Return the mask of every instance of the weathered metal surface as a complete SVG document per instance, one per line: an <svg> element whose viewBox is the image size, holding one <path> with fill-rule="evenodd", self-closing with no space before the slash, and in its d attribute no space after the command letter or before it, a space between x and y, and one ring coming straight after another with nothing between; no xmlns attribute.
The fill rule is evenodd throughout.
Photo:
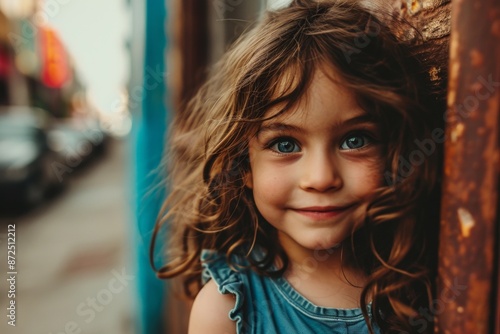
<svg viewBox="0 0 500 334"><path fill-rule="evenodd" d="M448 109L444 116L446 128L445 160L440 239L438 292L433 311L437 319L435 328L437 333L467 334L489 334L495 330L494 320L498 315L495 295L497 282L493 281L498 261L496 246L498 235L499 120L500 104L500 2L496 0L475 1L471 0L457 0L452 3L452 19L448 95Z"/></svg>
<svg viewBox="0 0 500 334"><path fill-rule="evenodd" d="M497 268L496 269L496 276L493 281L495 285L496 289L496 302L495 306L496 310L496 313L493 313L493 320L495 328L495 334L500 334L500 224L498 215L497 211L497 225L496 244L496 255L497 259L496 264ZM500 195L497 199L497 210L500 208ZM500 171L500 165L499 168Z"/></svg>
<svg viewBox="0 0 500 334"><path fill-rule="evenodd" d="M450 11L451 5L450 0L391 0L389 3L394 14L410 23L416 30L405 29L397 34L402 38L411 42L415 45L415 53L423 63L427 70L430 78L434 86L433 91L438 99L444 98L446 91L448 69L447 69L449 54L450 17ZM387 1L379 0L380 4L387 5ZM442 112L440 109L435 112Z"/></svg>

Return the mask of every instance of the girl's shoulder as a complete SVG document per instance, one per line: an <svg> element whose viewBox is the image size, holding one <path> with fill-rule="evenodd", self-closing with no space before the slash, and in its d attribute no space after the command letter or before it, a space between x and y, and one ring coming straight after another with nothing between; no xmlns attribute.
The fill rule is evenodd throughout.
<svg viewBox="0 0 500 334"><path fill-rule="evenodd" d="M206 283L195 298L191 311L189 319L189 334L212 334L219 333L232 334L237 332L233 321L228 316L234 305L234 296L230 294L221 294L215 282L212 280Z"/></svg>
<svg viewBox="0 0 500 334"><path fill-rule="evenodd" d="M244 257L233 255L231 258L231 264L238 264L238 269L230 265L226 255L212 250L203 250L201 256L201 261L203 269L202 274L202 281L204 285L197 296L195 300L191 317L196 317L196 311L195 306L198 301L198 312L206 312L207 318L207 326L212 322L217 322L225 331L220 331L217 333L242 333L242 313L246 279L245 275L249 273L243 268L249 264ZM202 326L200 333L210 333L207 328Z"/></svg>

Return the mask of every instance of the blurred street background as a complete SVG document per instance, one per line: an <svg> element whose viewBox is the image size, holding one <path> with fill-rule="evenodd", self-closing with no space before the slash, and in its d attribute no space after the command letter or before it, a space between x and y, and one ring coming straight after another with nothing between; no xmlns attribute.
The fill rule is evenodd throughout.
<svg viewBox="0 0 500 334"><path fill-rule="evenodd" d="M131 142L132 118L127 99L127 91L132 79L131 56L133 3L125 0L72 0L68 1L0 0L0 259L0 285L1 333L96 333L136 333L141 331L137 324L138 281L134 261L137 243L132 238L134 224L133 167ZM15 258L15 293L9 281L8 254ZM10 301L15 301L15 323L8 317ZM7 232L15 225L15 242ZM7 253L7 246L15 244L15 253Z"/></svg>
<svg viewBox="0 0 500 334"><path fill-rule="evenodd" d="M108 155L74 176L64 193L22 217L7 219L1 227L4 232L9 224L16 224L17 288L18 320L15 328L10 327L5 321L0 322L0 333L71 333L66 328L81 328L82 333L132 333L133 310L134 272L129 260L131 252L127 229L129 199L124 188L126 182L127 148L124 142L116 141L110 144ZM6 310L5 286L2 281L2 296L1 309ZM7 272L6 261L1 261L0 266L2 273ZM6 241L7 235L2 232L2 248ZM115 277L124 274L123 283Z"/></svg>

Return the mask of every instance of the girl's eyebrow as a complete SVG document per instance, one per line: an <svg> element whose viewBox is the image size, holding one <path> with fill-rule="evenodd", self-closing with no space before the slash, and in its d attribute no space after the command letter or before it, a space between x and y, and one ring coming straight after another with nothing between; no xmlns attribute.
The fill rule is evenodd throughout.
<svg viewBox="0 0 500 334"><path fill-rule="evenodd" d="M262 125L257 134L258 135L264 132L269 132L275 131L282 132L287 132L304 133L305 131L304 129L298 126L281 122L273 122L273 123ZM357 124L366 123L371 123L376 124L377 122L375 117L367 113L364 113L345 120L341 120L337 122L332 126L332 130L336 130L341 127L346 126L352 126Z"/></svg>
<svg viewBox="0 0 500 334"><path fill-rule="evenodd" d="M349 126L358 124L363 123L370 123L377 124L378 122L375 116L367 113L363 113L361 114L335 124L334 128L337 128L343 126Z"/></svg>
<svg viewBox="0 0 500 334"><path fill-rule="evenodd" d="M261 126L258 132L257 131L257 135L262 133L263 132L274 132L272 131L282 132L286 131L287 132L291 132L300 133L305 131L301 128L297 126L280 122L275 122Z"/></svg>

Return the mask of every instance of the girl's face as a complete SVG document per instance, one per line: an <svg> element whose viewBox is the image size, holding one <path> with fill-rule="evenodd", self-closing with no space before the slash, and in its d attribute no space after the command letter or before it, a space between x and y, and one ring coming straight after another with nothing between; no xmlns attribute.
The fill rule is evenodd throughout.
<svg viewBox="0 0 500 334"><path fill-rule="evenodd" d="M281 244L289 254L299 251L313 251L332 248L340 243L350 235L362 220L368 203L374 190L382 185L383 153L380 130L376 122L363 110L358 106L352 93L335 83L321 71L317 71L305 98L293 109L279 116L264 122L256 136L251 139L249 145L250 171L246 177L246 185L252 189L255 203L262 216L277 229ZM273 115L272 109L267 116Z"/></svg>

